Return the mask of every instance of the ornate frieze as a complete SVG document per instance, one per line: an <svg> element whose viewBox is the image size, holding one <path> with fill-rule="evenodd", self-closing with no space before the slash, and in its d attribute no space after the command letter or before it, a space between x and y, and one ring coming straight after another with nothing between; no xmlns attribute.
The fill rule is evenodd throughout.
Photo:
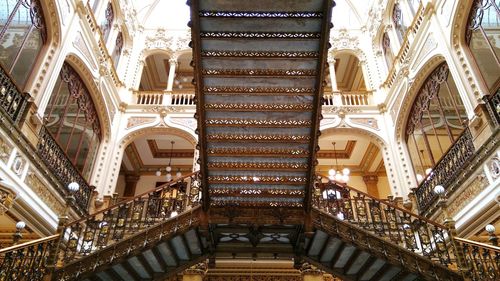
<svg viewBox="0 0 500 281"><path fill-rule="evenodd" d="M319 57L319 52L311 51L296 52L292 51L219 51L201 51L201 56L204 57L249 57L256 58L254 57L269 58L275 58L273 57L282 58L315 58Z"/></svg>
<svg viewBox="0 0 500 281"><path fill-rule="evenodd" d="M12 150L12 146L6 142L5 142L3 138L0 138L0 160L2 160L6 164L10 156Z"/></svg>
<svg viewBox="0 0 500 281"><path fill-rule="evenodd" d="M30 170L25 180L25 182L30 189L52 210L58 215L63 215L64 211L64 204L59 201L56 196L51 193L51 192L34 171Z"/></svg>
<svg viewBox="0 0 500 281"><path fill-rule="evenodd" d="M352 123L357 124L375 129L375 130L379 130L378 123L377 119L373 118L352 118L352 117L348 119L352 122Z"/></svg>
<svg viewBox="0 0 500 281"><path fill-rule="evenodd" d="M210 110L233 110L252 111L256 110L261 111L298 111L311 110L313 109L313 105L309 103L287 104L280 103L266 104L257 104L247 103L243 104L233 103L226 103L222 104L216 103L209 103L205 105L205 109Z"/></svg>
<svg viewBox="0 0 500 281"><path fill-rule="evenodd" d="M214 169L247 169L266 170L271 169L288 170L286 169L298 170L307 169L308 166L307 163L300 163L286 162L282 163L276 162L210 162L207 167Z"/></svg>
<svg viewBox="0 0 500 281"><path fill-rule="evenodd" d="M258 76L316 76L316 69L203 69L202 72L203 75L214 76L231 76L235 75Z"/></svg>
<svg viewBox="0 0 500 281"><path fill-rule="evenodd" d="M211 141L261 141L265 142L270 141L280 141L301 142L309 142L311 136L307 135L266 135L234 134L209 134L207 139Z"/></svg>
<svg viewBox="0 0 500 281"><path fill-rule="evenodd" d="M12 206L16 197L16 194L10 190L6 189L0 187L0 215L4 215Z"/></svg>
<svg viewBox="0 0 500 281"><path fill-rule="evenodd" d="M243 12L237 11L200 11L199 14L200 17L220 17L243 18L302 18L321 18L324 14L320 12L269 12L265 11L261 12L255 11L241 11Z"/></svg>
<svg viewBox="0 0 500 281"><path fill-rule="evenodd" d="M188 49L188 44L191 39L191 34L189 30L185 31L179 31L175 32L164 30L166 29L158 28L153 36L147 36L145 42L145 49L165 49L173 52L181 50Z"/></svg>
<svg viewBox="0 0 500 281"><path fill-rule="evenodd" d="M246 176L241 176L239 175L235 176L231 176L216 175L212 176L207 176L208 181L213 183L220 182L227 182L244 183L248 182L253 183L257 182L270 184L273 183L290 183L303 184L307 182L307 178L298 176L252 176L254 177Z"/></svg>
<svg viewBox="0 0 500 281"><path fill-rule="evenodd" d="M212 156L235 155L244 155L261 156L263 155L271 157L276 156L299 157L306 157L309 155L309 151L306 149L277 148L257 147L242 147L238 148L224 147L213 147L207 149L207 154Z"/></svg>
<svg viewBox="0 0 500 281"><path fill-rule="evenodd" d="M258 93L267 94L312 94L315 90L314 88L302 87L235 87L223 86L215 87L204 87L203 91L211 94L216 93L245 93L260 94Z"/></svg>
<svg viewBox="0 0 500 281"><path fill-rule="evenodd" d="M283 39L318 39L321 37L321 33L313 32L200 32L200 37L203 38L245 38L254 39L259 38L272 39L276 38Z"/></svg>
<svg viewBox="0 0 500 281"><path fill-rule="evenodd" d="M284 127L294 127L311 126L312 122L311 120L275 120L267 119L263 120L243 119L209 119L205 121L206 125L211 126L246 126L265 127L269 126L270 127L277 127L275 126Z"/></svg>

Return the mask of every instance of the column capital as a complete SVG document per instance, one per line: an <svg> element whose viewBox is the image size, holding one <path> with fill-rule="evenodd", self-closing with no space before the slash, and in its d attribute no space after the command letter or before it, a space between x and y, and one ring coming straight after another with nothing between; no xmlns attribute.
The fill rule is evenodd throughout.
<svg viewBox="0 0 500 281"><path fill-rule="evenodd" d="M177 58L171 58L167 61L169 61L169 65L171 66L173 65L177 66L178 62Z"/></svg>

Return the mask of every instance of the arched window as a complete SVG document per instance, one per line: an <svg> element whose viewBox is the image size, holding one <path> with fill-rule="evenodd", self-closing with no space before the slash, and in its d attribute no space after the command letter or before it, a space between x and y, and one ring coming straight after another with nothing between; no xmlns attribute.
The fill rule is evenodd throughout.
<svg viewBox="0 0 500 281"><path fill-rule="evenodd" d="M115 47L112 55L112 59L114 63L115 68L117 68L118 64L121 54L123 46L123 37L122 32L119 32L116 39L115 43Z"/></svg>
<svg viewBox="0 0 500 281"><path fill-rule="evenodd" d="M101 139L101 135L100 124L94 104L87 88L76 71L69 64L64 63L45 112L44 117L45 126L73 164L88 181Z"/></svg>
<svg viewBox="0 0 500 281"><path fill-rule="evenodd" d="M40 51L47 38L43 13L40 4L38 0L0 0L0 65L13 79L19 88L23 88L29 76Z"/></svg>
<svg viewBox="0 0 500 281"><path fill-rule="evenodd" d="M403 18L402 11L398 3L395 3L393 7L392 17L392 21L400 43L401 43L404 37L405 29L404 23L403 22Z"/></svg>
<svg viewBox="0 0 500 281"><path fill-rule="evenodd" d="M386 31L383 35L382 42L382 48L385 60L387 65L387 69L390 70L392 67L394 60L394 55L391 48L391 44L389 36L388 35Z"/></svg>
<svg viewBox="0 0 500 281"><path fill-rule="evenodd" d="M430 173L436 164L462 133L466 126L467 122L467 115L455 84L446 63L441 63L429 76L421 87L413 103L406 126L406 141L414 169L417 175L418 181L421 181L426 175Z"/></svg>
<svg viewBox="0 0 500 281"><path fill-rule="evenodd" d="M107 41L109 35L111 30L114 18L114 11L111 2L109 2L106 8L104 17L101 27L102 32L104 41Z"/></svg>
<svg viewBox="0 0 500 281"><path fill-rule="evenodd" d="M475 0L473 4L469 15L468 26L465 37L467 43L490 93L494 93L500 88L500 41L498 37L500 25L500 1L486 0Z"/></svg>

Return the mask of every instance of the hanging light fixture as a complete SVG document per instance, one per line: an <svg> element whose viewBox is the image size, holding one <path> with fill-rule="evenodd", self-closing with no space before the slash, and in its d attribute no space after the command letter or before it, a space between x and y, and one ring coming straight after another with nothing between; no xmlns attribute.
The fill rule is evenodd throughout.
<svg viewBox="0 0 500 281"><path fill-rule="evenodd" d="M348 168L344 168L341 173L339 169L338 168L338 163L336 149L336 143L332 142L334 148L335 166L335 170L333 167L328 171L329 177L330 180L343 183L347 183L349 179L350 170Z"/></svg>
<svg viewBox="0 0 500 281"><path fill-rule="evenodd" d="M175 142L173 141L171 141L171 147L169 161L168 166L166 168L166 172L167 172L166 176L166 180L169 181L173 180L172 179L172 175L171 172L172 170L171 163L173 151L173 147Z"/></svg>

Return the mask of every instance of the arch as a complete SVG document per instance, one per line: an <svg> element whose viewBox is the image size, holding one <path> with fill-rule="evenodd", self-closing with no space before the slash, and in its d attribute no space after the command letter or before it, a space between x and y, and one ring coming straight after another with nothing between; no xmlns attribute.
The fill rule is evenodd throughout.
<svg viewBox="0 0 500 281"><path fill-rule="evenodd" d="M142 127L134 130L121 137L119 141L119 148L122 150L136 139L145 135L152 134L169 134L184 138L188 141L195 147L197 143L197 139L190 133L179 128L171 127Z"/></svg>
<svg viewBox="0 0 500 281"><path fill-rule="evenodd" d="M65 62L69 63L77 72L85 85L88 89L94 103L100 121L102 136L102 142L103 142L110 138L111 132L111 114L108 110L108 108L113 108L113 105L107 105L104 97L100 93L98 86L94 80L94 75L90 71L87 65L75 54L71 53L66 57Z"/></svg>
<svg viewBox="0 0 500 281"><path fill-rule="evenodd" d="M450 41L452 44L456 56L463 71L461 71L465 77L464 81L469 81L468 83L464 83L464 86L469 88L476 100L480 100L484 93L489 93L488 89L484 83L479 79L480 75L473 75L479 71L475 65L471 63L472 55L466 45L465 30L467 27L469 13L474 1L458 1L457 6L453 16L451 26L452 28Z"/></svg>
<svg viewBox="0 0 500 281"><path fill-rule="evenodd" d="M26 82L25 90L30 93L32 97L36 97L42 90L42 87L46 84L49 79L45 76L52 71L48 69L54 67L54 59L58 59L56 54L60 45L61 39L61 27L62 23L61 20L60 9L57 9L57 5L55 0L48 0L46 1L39 1L44 14L47 40L38 56L38 57L30 76Z"/></svg>
<svg viewBox="0 0 500 281"><path fill-rule="evenodd" d="M404 95L401 102L400 109L396 117L396 128L395 132L397 140L403 140L405 135L404 129L406 126L407 121L410 111L412 105L417 95L419 90L427 78L438 65L445 61L445 59L442 55L438 54L432 57L424 63L422 67L418 69L412 83L409 86L406 92L401 94Z"/></svg>

